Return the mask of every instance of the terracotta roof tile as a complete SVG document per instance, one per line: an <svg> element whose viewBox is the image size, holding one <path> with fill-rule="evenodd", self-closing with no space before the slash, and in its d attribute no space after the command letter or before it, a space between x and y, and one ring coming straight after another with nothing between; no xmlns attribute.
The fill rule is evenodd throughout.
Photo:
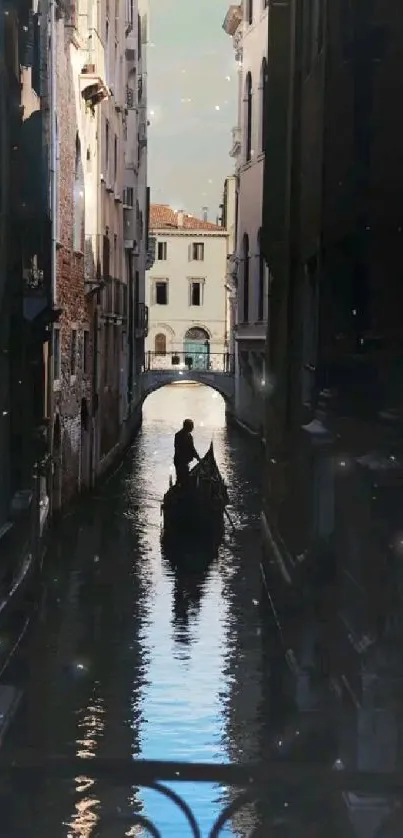
<svg viewBox="0 0 403 838"><path fill-rule="evenodd" d="M183 212L183 225L179 228L178 221L178 212L167 205L161 204L151 204L150 209L150 229L173 229L196 230L205 231L205 230L225 232L224 228L218 225L195 217Z"/></svg>

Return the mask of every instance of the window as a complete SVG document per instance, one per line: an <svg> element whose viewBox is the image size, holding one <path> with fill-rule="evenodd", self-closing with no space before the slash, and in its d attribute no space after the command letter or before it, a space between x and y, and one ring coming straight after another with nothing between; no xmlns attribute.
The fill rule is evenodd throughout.
<svg viewBox="0 0 403 838"><path fill-rule="evenodd" d="M85 375L88 375L90 371L90 332L86 329L83 334L83 371Z"/></svg>
<svg viewBox="0 0 403 838"><path fill-rule="evenodd" d="M246 79L245 102L245 116L246 138L245 158L246 162L251 161L252 151L252 78L250 73L248 73Z"/></svg>
<svg viewBox="0 0 403 838"><path fill-rule="evenodd" d="M157 251L157 257L158 261L163 261L167 260L167 242L158 242Z"/></svg>
<svg viewBox="0 0 403 838"><path fill-rule="evenodd" d="M243 322L249 322L249 239L247 234L244 234L243 241Z"/></svg>
<svg viewBox="0 0 403 838"><path fill-rule="evenodd" d="M107 19L106 23L105 46L105 70L106 80L108 84L110 81L109 57L110 52L109 33L109 23Z"/></svg>
<svg viewBox="0 0 403 838"><path fill-rule="evenodd" d="M111 335L110 331L111 327L109 323L106 323L104 327L104 342L103 373L103 383L105 388L108 385L109 379L110 359L111 345Z"/></svg>
<svg viewBox="0 0 403 838"><path fill-rule="evenodd" d="M74 208L73 250L81 252L83 247L84 215L84 176L81 158L81 147L79 138L77 133L76 138L75 165L75 174L73 200Z"/></svg>
<svg viewBox="0 0 403 838"><path fill-rule="evenodd" d="M134 191L133 187L126 187L124 190L124 198L123 202L125 206L133 208L134 206Z"/></svg>
<svg viewBox="0 0 403 838"><path fill-rule="evenodd" d="M262 251L262 230L260 227L258 235L258 247L259 269L258 297L258 321L261 322L264 320L264 305L265 283L265 266L264 257Z"/></svg>
<svg viewBox="0 0 403 838"><path fill-rule="evenodd" d="M193 243L191 246L190 256L192 261L204 261L204 243Z"/></svg>
<svg viewBox="0 0 403 838"><path fill-rule="evenodd" d="M141 60L142 54L142 50L141 29L141 18L139 14L138 13L137 20L137 38L138 56L138 60Z"/></svg>
<svg viewBox="0 0 403 838"><path fill-rule="evenodd" d="M253 0L247 0L246 7L246 18L249 25L253 24Z"/></svg>
<svg viewBox="0 0 403 838"><path fill-rule="evenodd" d="M53 377L54 381L59 381L61 374L61 354L60 331L58 327L54 327L53 336Z"/></svg>
<svg viewBox="0 0 403 838"><path fill-rule="evenodd" d="M267 111L266 102L267 80L267 62L265 58L263 58L261 69L261 137L261 150L264 151L266 142L266 118Z"/></svg>
<svg viewBox="0 0 403 838"><path fill-rule="evenodd" d="M110 121L106 120L105 127L105 166L106 174L108 173L109 165L109 147L110 137L109 122Z"/></svg>
<svg viewBox="0 0 403 838"><path fill-rule="evenodd" d="M166 280L159 280L155 282L155 303L158 305L168 305L168 284Z"/></svg>
<svg viewBox="0 0 403 838"><path fill-rule="evenodd" d="M75 376L77 371L77 330L72 328L71 333L70 358L70 373L71 377Z"/></svg>
<svg viewBox="0 0 403 838"><path fill-rule="evenodd" d="M154 348L155 346L155 354L161 356L166 356L166 335L160 333L155 336Z"/></svg>
<svg viewBox="0 0 403 838"><path fill-rule="evenodd" d="M201 306L203 303L203 294L204 284L202 280L191 280L189 284L189 306Z"/></svg>

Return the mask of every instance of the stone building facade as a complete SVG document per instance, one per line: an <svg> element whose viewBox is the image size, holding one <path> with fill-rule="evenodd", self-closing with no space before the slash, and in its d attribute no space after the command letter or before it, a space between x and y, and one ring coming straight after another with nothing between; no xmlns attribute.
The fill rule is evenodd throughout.
<svg viewBox="0 0 403 838"><path fill-rule="evenodd" d="M74 83L75 62L73 53L79 50L70 21L61 15L55 23L57 67L56 72L56 192L57 200L55 225L56 243L56 281L55 304L61 311L60 318L53 331L53 404L54 426L53 450L55 466L54 479L54 503L57 507L74 496L81 488L90 484L89 438L89 422L92 410L92 299L86 295L84 253L85 217L85 184L84 180L85 152L80 114L82 107Z"/></svg>
<svg viewBox="0 0 403 838"><path fill-rule="evenodd" d="M46 471L47 433L47 409L46 364L52 319L49 260L50 245L49 209L45 184L48 176L42 117L44 91L41 84L41 39L39 21L41 14L46 21L47 4L24 0L2 6L0 25L0 440L0 549L2 556L2 584L9 561L13 564L12 573L18 572L20 560L35 552L30 539L32 527L44 529L48 511Z"/></svg>
<svg viewBox="0 0 403 838"><path fill-rule="evenodd" d="M53 237L55 245L54 301L61 315L53 330L52 388L52 448L54 464L53 501L56 508L95 482L133 433L141 418L141 390L138 379L142 367L146 321L144 306L145 267L147 244L147 165L146 72L147 10L130 1L121 9L118 2L101 4L94 2L61 6L54 22L55 78L53 117L50 121L50 153L55 173L53 188ZM52 83L51 59L48 74Z"/></svg>
<svg viewBox="0 0 403 838"><path fill-rule="evenodd" d="M235 416L244 427L263 437L265 393L266 389L265 372L265 349L268 307L268 269L263 257L261 224L262 214L265 131L266 122L264 105L267 74L267 25L269 10L267 0L248 0L240 5L231 5L224 21L223 28L233 39L235 58L238 65L238 104L237 125L233 130L231 155L235 160L237 183L236 222L236 253L233 266L237 284L237 312L235 330L235 353L236 363L235 394Z"/></svg>
<svg viewBox="0 0 403 838"><path fill-rule="evenodd" d="M263 567L283 621L284 636L298 658L302 633L290 633L290 615L301 616L307 603L314 603L319 617L315 644L315 664L330 675L344 700L353 700L355 718L346 737L352 746L341 756L349 769L359 768L356 736L376 705L389 713L388 678L401 678L401 663L391 650L401 644L403 615L399 508L402 501L403 452L401 443L402 393L399 384L403 364L401 308L402 219L401 212L403 119L395 110L403 36L403 24L397 1L343 4L325 2L313 4L316 13L306 17L307 6L295 0L270 4L267 116L263 221L264 253L272 275L266 363L274 384L266 405L266 450L263 527L267 552ZM379 770L392 767L384 761Z"/></svg>

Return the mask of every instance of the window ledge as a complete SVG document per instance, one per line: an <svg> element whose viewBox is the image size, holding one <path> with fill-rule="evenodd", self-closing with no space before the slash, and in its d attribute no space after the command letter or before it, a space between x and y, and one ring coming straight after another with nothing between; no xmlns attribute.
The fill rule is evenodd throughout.
<svg viewBox="0 0 403 838"><path fill-rule="evenodd" d="M77 256L81 258L83 258L84 254L82 250L74 248L73 247L73 252L75 256Z"/></svg>

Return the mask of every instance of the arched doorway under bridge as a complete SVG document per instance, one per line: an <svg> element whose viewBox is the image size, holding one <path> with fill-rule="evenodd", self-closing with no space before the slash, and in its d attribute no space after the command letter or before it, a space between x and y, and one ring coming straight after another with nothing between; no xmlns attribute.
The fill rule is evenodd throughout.
<svg viewBox="0 0 403 838"><path fill-rule="evenodd" d="M184 348L185 364L191 369L207 370L210 366L210 347L209 336L206 330L200 327L192 327L186 332L184 340Z"/></svg>

